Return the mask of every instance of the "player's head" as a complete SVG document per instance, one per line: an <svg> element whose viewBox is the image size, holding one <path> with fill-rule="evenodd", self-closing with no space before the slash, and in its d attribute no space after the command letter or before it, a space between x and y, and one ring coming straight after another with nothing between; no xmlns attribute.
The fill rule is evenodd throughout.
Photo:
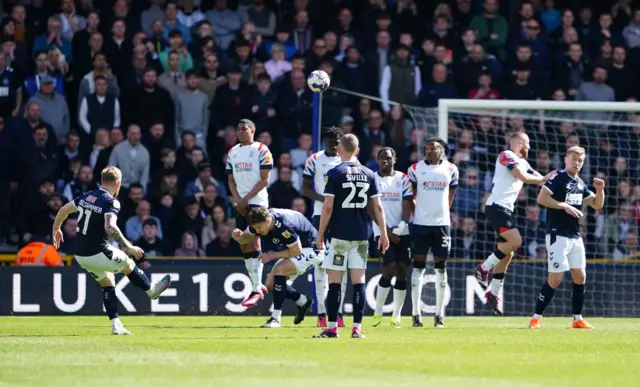
<svg viewBox="0 0 640 387"><path fill-rule="evenodd" d="M424 153L425 159L429 164L438 164L442 160L445 155L446 147L446 142L439 138L431 138L427 140L425 145L425 149Z"/></svg>
<svg viewBox="0 0 640 387"><path fill-rule="evenodd" d="M333 127L326 128L323 136L325 144L325 153L329 156L335 156L337 153L337 149L340 138L344 135L343 129L337 126L331 126Z"/></svg>
<svg viewBox="0 0 640 387"><path fill-rule="evenodd" d="M358 139L355 135L351 134L346 134L340 138L339 143L337 149L338 154L343 161L348 161L358 154L359 150L359 143Z"/></svg>
<svg viewBox="0 0 640 387"><path fill-rule="evenodd" d="M394 149L390 147L383 147L378 151L377 158L377 162L379 166L380 170L383 175L389 175L394 169L396 161L396 153Z"/></svg>
<svg viewBox="0 0 640 387"><path fill-rule="evenodd" d="M271 214L267 208L261 207L256 207L249 210L247 214L248 224L255 229L257 234L262 235L267 235L269 231L273 225L273 218Z"/></svg>
<svg viewBox="0 0 640 387"><path fill-rule="evenodd" d="M121 183L122 174L119 168L112 166L108 166L101 171L101 186L115 197L117 197L120 189Z"/></svg>
<svg viewBox="0 0 640 387"><path fill-rule="evenodd" d="M585 161L586 153L584 148L579 146L571 146L567 151L565 158L565 170L569 173L575 176L579 173L583 166Z"/></svg>
<svg viewBox="0 0 640 387"><path fill-rule="evenodd" d="M522 132L516 132L511 135L509 139L510 145L510 149L523 158L527 158L530 147L530 141L529 137L526 133Z"/></svg>
<svg viewBox="0 0 640 387"><path fill-rule="evenodd" d="M248 119L242 119L238 122L236 131L238 139L241 144L249 144L253 142L254 137L256 129L254 122Z"/></svg>

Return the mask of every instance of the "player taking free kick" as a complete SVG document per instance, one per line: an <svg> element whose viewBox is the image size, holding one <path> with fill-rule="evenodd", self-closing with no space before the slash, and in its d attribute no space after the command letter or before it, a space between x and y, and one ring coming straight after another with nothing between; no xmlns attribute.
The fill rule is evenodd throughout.
<svg viewBox="0 0 640 387"><path fill-rule="evenodd" d="M274 301L272 315L262 328L279 328L284 300L288 298L293 300L299 308L294 321L296 325L302 322L308 309L312 306L313 300L303 295L287 284L287 280L293 282L296 278L321 262L320 253L314 249L317 236L317 231L304 215L296 211L285 209L267 209L263 207L256 207L249 210L247 216L249 226L244 232L238 228L233 231L233 238L241 244L257 235L261 237L263 252L259 258L264 265L273 260L278 260L269 274L266 283L267 288L273 291Z"/></svg>
<svg viewBox="0 0 640 387"><path fill-rule="evenodd" d="M579 220L583 215L581 209L584 202L594 209L602 209L605 200L604 181L598 178L593 178L593 184L596 190L595 194L590 190L578 175L583 166L585 158L585 148L574 146L567 150L565 158L565 169L557 172L544 185L541 189L538 196L538 203L547 208L546 242L548 257L548 277L541 289L536 302L535 312L529 324L530 329L540 329L542 315L562 280L566 271L570 271L573 283L572 288L572 306L573 320L572 327L582 329L593 329L593 327L582 318L586 275L586 256L585 249L579 226Z"/></svg>
<svg viewBox="0 0 640 387"><path fill-rule="evenodd" d="M111 322L113 335L132 335L129 331L125 329L118 316L118 300L115 289L115 274L121 273L125 274L133 285L145 291L150 299L156 299L170 286L171 280L169 275L164 276L160 281L152 285L143 271L136 266L134 262L129 256L139 259L144 253L141 248L132 245L123 235L117 225L117 215L120 209L120 204L116 198L120 189L122 173L117 167L109 166L101 171L101 189L90 191L76 198L62 207L58 212L55 218L53 228L53 245L57 249L63 240L61 227L67 217L73 213L78 212L75 252L75 259L81 267L88 271L103 289L103 301L106 312ZM122 250L112 247L109 243L109 237L116 241Z"/></svg>
<svg viewBox="0 0 640 387"><path fill-rule="evenodd" d="M526 159L530 148L530 140L527 134L523 132L513 133L509 140L509 149L500 153L496 162L491 193L486 203L486 216L495 232L498 240L497 248L482 264L477 266L475 270L475 275L478 282L484 290L488 290L484 296L491 305L495 314L501 315L502 311L498 297L501 291L508 266L515 251L522 245L522 236L514 224L513 213L518 194L522 188L524 183L540 185L547 181L556 171L551 172L545 176L532 169ZM488 283L489 273L493 268L492 283Z"/></svg>
<svg viewBox="0 0 640 387"><path fill-rule="evenodd" d="M325 232L329 229L331 233L331 239L322 264L328 273L329 288L326 303L328 321L327 328L313 337L318 338L338 338L337 323L338 311L341 298L341 284L344 273L349 269L353 291L353 319L352 338L365 338L360 329L366 305L365 277L368 254L368 224L369 220L368 209L369 205L376 222L380 227L380 236L377 247L383 255L389 245L384 213L375 181L375 177L372 171L353 160L359 149L357 137L348 133L339 140L338 153L343 162L327 173L327 181L324 191L325 200L322 211L316 245L320 250L324 249L325 239Z"/></svg>
<svg viewBox="0 0 640 387"><path fill-rule="evenodd" d="M273 158L269 148L265 145L254 141L255 131L255 124L247 119L241 119L237 126L237 135L239 143L228 152L227 171L229 188L235 202L236 227L242 230L247 228L246 212L253 207L268 207L268 197L267 188L270 172L273 167ZM267 288L262 284L263 264L259 259L261 252L260 238L256 236L247 239L245 243L240 245L248 274L252 282L252 293L240 304L247 308L255 306L262 299L267 292Z"/></svg>

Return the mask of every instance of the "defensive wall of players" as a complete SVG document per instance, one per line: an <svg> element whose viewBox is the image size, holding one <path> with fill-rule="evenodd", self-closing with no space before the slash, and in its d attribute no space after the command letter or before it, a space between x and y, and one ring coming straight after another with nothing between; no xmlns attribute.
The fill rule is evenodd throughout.
<svg viewBox="0 0 640 387"><path fill-rule="evenodd" d="M255 308L247 310L240 304L252 289L242 260L237 258L188 260L175 257L164 257L152 260L149 276L152 282L168 273L172 275L173 285L157 300L152 301L142 293L135 290L126 277L119 275L116 289L121 305L121 314L196 315L232 315L236 314L269 315L270 303L261 303ZM98 286L88 274L78 267L17 267L3 267L0 271L0 315L40 314L47 315L71 314L100 315L104 314ZM623 317L640 317L640 307L637 302L637 296L640 292L640 266L636 260L628 262L591 260L588 269L591 281L585 300L585 314L592 316ZM447 316L491 315L490 307L484 304L484 294L472 273L477 262L465 260L452 260L449 265L449 279L445 300ZM506 315L519 316L528 315L535 300L531 296L546 273L546 263L528 261L514 264L509 271L511 280L506 283L503 295L503 307ZM432 314L435 307L435 273L426 271L422 309L424 315ZM373 261L367 270L367 284L368 316L372 313L375 301L374 292L380 276L380 266ZM571 304L567 303L552 303L546 315L566 315L571 313ZM310 274L295 283L298 290L312 295L313 281ZM562 285L558 294L568 300L572 287ZM283 312L286 316L295 313L295 307L286 303ZM402 315L409 316L411 303L408 298ZM346 303L344 312L351 313L351 305ZM384 311L389 313L392 307L390 300ZM7 256L1 256L0 261L10 261ZM351 295L347 293L346 300L351 300Z"/></svg>

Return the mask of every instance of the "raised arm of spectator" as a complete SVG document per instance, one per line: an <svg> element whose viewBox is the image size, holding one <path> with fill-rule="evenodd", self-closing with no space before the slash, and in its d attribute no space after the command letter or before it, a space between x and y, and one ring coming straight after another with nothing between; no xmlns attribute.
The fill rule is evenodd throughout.
<svg viewBox="0 0 640 387"><path fill-rule="evenodd" d="M78 113L78 121L83 130L89 135L91 131L91 126L88 120L88 105L86 97L80 102L80 107ZM118 107L117 112L119 115L119 106ZM113 127L118 127L117 125ZM116 102L117 104L117 99Z"/></svg>
<svg viewBox="0 0 640 387"><path fill-rule="evenodd" d="M389 66L385 66L381 79L380 83L379 92L380 97L382 100L381 102L383 110L386 112L390 112L389 97L389 90L391 82L391 71Z"/></svg>

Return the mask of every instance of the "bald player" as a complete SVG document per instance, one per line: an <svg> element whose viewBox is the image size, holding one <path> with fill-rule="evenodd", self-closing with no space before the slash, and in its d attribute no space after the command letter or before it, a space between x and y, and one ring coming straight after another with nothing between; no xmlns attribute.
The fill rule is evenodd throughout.
<svg viewBox="0 0 640 387"><path fill-rule="evenodd" d="M526 159L530 148L530 140L527 134L523 132L512 133L509 142L509 149L500 153L496 161L492 189L486 204L486 216L497 235L497 248L482 264L477 266L475 270L476 279L486 292L485 297L492 307L495 315L502 315L502 309L498 297L501 291L508 266L515 251L522 245L522 236L514 224L513 213L518 194L525 183L543 185L556 171L551 172L545 176L532 169ZM493 270L491 284L488 283L489 271Z"/></svg>

